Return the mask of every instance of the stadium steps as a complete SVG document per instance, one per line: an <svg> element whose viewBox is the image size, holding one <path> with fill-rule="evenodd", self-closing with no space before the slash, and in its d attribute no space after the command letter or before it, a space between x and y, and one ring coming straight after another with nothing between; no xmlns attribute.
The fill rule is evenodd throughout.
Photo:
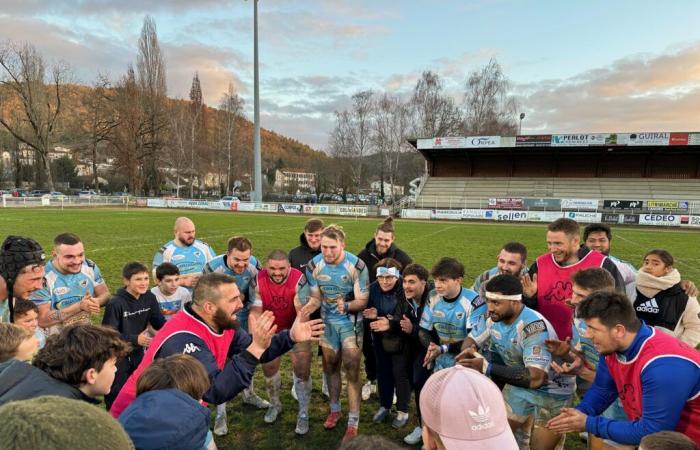
<svg viewBox="0 0 700 450"><path fill-rule="evenodd" d="M649 199L686 200L693 202L700 202L700 181L693 179L675 179L671 180L624 178L615 179L553 178L519 178L497 177L490 178L474 177L429 177L416 201L416 206L420 208L487 208L489 198L500 197L563 198L576 198L645 200Z"/></svg>

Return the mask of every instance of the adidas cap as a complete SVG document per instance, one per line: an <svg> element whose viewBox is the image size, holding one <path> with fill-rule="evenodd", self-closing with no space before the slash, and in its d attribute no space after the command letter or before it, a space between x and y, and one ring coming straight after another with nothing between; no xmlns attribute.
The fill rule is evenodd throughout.
<svg viewBox="0 0 700 450"><path fill-rule="evenodd" d="M430 377L421 391L420 406L423 423L440 436L440 438L448 450L456 449L517 450L518 446L508 423L505 403L501 392L491 380L477 371L457 365L437 372Z"/></svg>

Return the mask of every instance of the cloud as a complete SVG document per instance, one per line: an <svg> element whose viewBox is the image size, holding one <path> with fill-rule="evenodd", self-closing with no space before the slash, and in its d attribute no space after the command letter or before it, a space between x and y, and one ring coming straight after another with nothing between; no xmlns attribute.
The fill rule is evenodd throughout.
<svg viewBox="0 0 700 450"><path fill-rule="evenodd" d="M109 13L130 14L141 14L158 12L179 13L191 10L200 11L213 8L231 7L238 3L234 0L200 0L196 1L186 0L65 0L57 1L53 0L2 0L2 13L15 15L22 14L66 14L75 16L82 15L96 15L100 16Z"/></svg>
<svg viewBox="0 0 700 450"><path fill-rule="evenodd" d="M567 79L551 79L514 86L527 117L523 123L523 132L550 132L557 133L580 132L645 131L672 131L697 129L699 116L697 106L700 102L700 42L690 46L662 55L635 55L618 60L606 67L596 68Z"/></svg>

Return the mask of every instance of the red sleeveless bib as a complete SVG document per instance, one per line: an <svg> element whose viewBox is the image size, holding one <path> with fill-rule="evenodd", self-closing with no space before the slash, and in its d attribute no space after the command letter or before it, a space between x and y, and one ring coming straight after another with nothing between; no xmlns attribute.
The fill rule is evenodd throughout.
<svg viewBox="0 0 700 450"><path fill-rule="evenodd" d="M298 269L291 268L288 276L284 283L278 285L271 280L267 269L261 270L258 274L258 287L262 302L263 311L273 311L275 318L275 323L278 327L277 331L290 329L296 317L296 310L294 305L294 301L297 286L302 274Z"/></svg>

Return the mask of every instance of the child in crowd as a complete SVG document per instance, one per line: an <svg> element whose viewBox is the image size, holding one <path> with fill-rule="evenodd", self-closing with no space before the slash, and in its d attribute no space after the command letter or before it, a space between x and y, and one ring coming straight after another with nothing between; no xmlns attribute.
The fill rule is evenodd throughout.
<svg viewBox="0 0 700 450"><path fill-rule="evenodd" d="M143 358L144 350L150 343L152 338L148 330L149 324L154 330L159 330L165 323L165 319L161 311L155 296L149 289L149 273L147 267L139 262L130 262L125 265L122 272L124 288L119 289L106 306L102 324L109 326L117 330L124 340L132 344L133 348L131 352L117 363L117 373L109 395L105 396L105 402L108 410L129 376L135 371Z"/></svg>
<svg viewBox="0 0 700 450"><path fill-rule="evenodd" d="M14 324L8 323L0 323L0 364L13 358L19 361L25 361L30 362L38 349L38 342L31 332Z"/></svg>
<svg viewBox="0 0 700 450"><path fill-rule="evenodd" d="M165 262L157 267L155 273L156 280L158 284L151 289L157 300L163 315L167 321L187 303L191 301L191 294L189 290L179 285L180 273L179 269L175 264Z"/></svg>
<svg viewBox="0 0 700 450"><path fill-rule="evenodd" d="M44 395L54 395L86 401L94 404L100 401L95 398L109 393L116 371L116 361L126 355L130 348L114 329L93 325L79 324L64 328L61 332L48 338L45 347L34 356L33 365L13 358L0 365L0 405L10 401L29 399Z"/></svg>
<svg viewBox="0 0 700 450"><path fill-rule="evenodd" d="M156 360L146 368L137 380L137 397L119 417L120 422L138 449L143 450L165 449L173 450L202 449L215 450L216 446L209 428L210 420L210 411L200 403L203 395L210 385L208 374L201 363L189 355L179 354Z"/></svg>
<svg viewBox="0 0 700 450"><path fill-rule="evenodd" d="M37 305L31 301L19 299L15 302L14 309L14 323L19 326L31 332L37 340L39 348L40 349L44 347L46 342L46 336L42 330L38 326L38 318L39 310Z"/></svg>
<svg viewBox="0 0 700 450"><path fill-rule="evenodd" d="M681 286L681 276L674 266L674 258L667 250L656 249L648 251L644 258L643 265L637 274L636 285L637 293L634 305L636 315L648 325L662 329L674 335L679 339L694 347L700 343L700 305L695 297L689 297Z"/></svg>

